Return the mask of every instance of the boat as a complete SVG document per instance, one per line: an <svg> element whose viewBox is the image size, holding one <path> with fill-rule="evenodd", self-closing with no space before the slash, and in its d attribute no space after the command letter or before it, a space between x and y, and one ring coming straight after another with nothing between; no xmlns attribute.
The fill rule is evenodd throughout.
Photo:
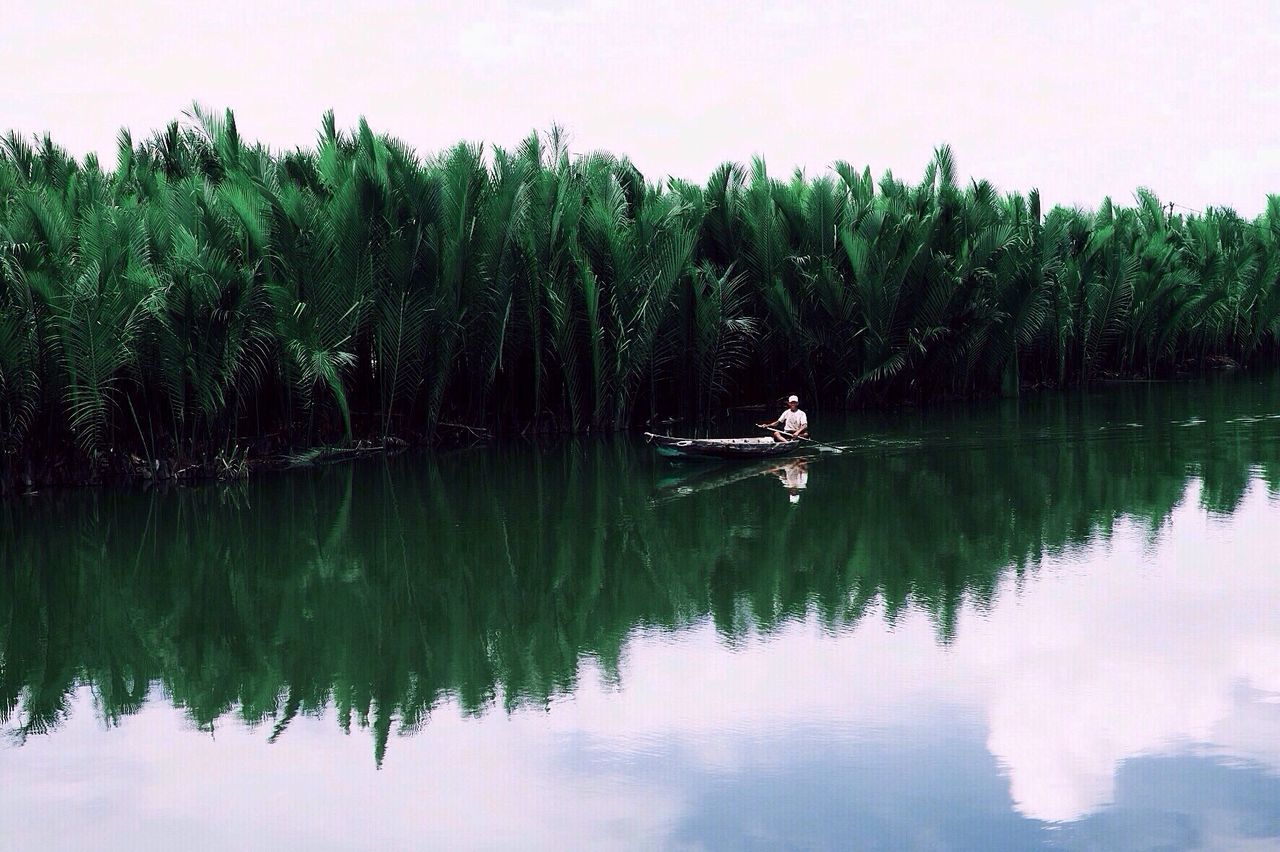
<svg viewBox="0 0 1280 852"><path fill-rule="evenodd" d="M725 438L682 438L645 432L645 439L654 445L658 453L666 457L692 459L748 459L778 456L799 452L805 448L802 441L777 441L771 437Z"/></svg>

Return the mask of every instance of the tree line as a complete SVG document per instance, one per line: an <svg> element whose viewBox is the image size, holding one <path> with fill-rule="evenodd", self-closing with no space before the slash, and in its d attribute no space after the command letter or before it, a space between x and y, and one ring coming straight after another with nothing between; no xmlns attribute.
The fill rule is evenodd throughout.
<svg viewBox="0 0 1280 852"><path fill-rule="evenodd" d="M1026 385L1068 387L1116 374L1149 376L1273 356L1280 317L1280 196L1252 222L1225 208L1182 216L1142 189L1129 208L1105 199L1096 211L1042 207L1038 192L1001 194L987 181L958 182L950 149L940 147L917 184L839 162L821 177L773 178L762 163L722 165L704 183L648 181L627 159L603 152L572 156L561 131L532 135L512 149L464 143L428 158L362 122L348 133L325 114L314 149L276 152L242 138L232 114L195 109L142 142L121 131L114 169L72 157L48 137L33 142L11 132L0 146L0 462L106 468L124 459L205 461L348 441L429 440L458 425L500 433L608 431L663 417L708 424L732 401L765 402L795 390L811 405L830 408L1015 392Z"/></svg>

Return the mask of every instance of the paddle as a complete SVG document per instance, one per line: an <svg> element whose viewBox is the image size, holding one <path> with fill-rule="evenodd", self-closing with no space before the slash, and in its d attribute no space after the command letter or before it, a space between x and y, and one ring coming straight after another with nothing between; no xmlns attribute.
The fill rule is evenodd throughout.
<svg viewBox="0 0 1280 852"><path fill-rule="evenodd" d="M758 428L771 432L777 432L793 439L809 443L836 454L842 453L843 449L835 446L816 441L810 438L780 429L776 429L772 427L761 424L756 424Z"/></svg>

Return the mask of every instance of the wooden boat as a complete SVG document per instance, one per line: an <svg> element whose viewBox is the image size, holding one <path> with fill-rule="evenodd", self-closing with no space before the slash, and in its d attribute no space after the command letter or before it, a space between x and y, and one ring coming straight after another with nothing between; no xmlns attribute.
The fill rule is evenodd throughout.
<svg viewBox="0 0 1280 852"><path fill-rule="evenodd" d="M654 445L659 454L670 457L692 459L748 459L778 456L797 452L805 449L802 441L780 442L771 437L727 438L685 438L645 433L646 440Z"/></svg>

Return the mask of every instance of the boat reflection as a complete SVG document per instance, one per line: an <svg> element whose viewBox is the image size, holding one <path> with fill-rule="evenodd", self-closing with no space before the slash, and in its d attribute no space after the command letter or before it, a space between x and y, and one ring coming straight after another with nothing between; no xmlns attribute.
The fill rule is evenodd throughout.
<svg viewBox="0 0 1280 852"><path fill-rule="evenodd" d="M776 460L764 460L749 464L731 463L707 468L700 466L691 470L686 469L658 480L651 503L656 505L748 481L770 476L776 477L786 491L789 503L797 504L803 491L808 487L810 465L813 459L806 457L793 457L780 462Z"/></svg>

